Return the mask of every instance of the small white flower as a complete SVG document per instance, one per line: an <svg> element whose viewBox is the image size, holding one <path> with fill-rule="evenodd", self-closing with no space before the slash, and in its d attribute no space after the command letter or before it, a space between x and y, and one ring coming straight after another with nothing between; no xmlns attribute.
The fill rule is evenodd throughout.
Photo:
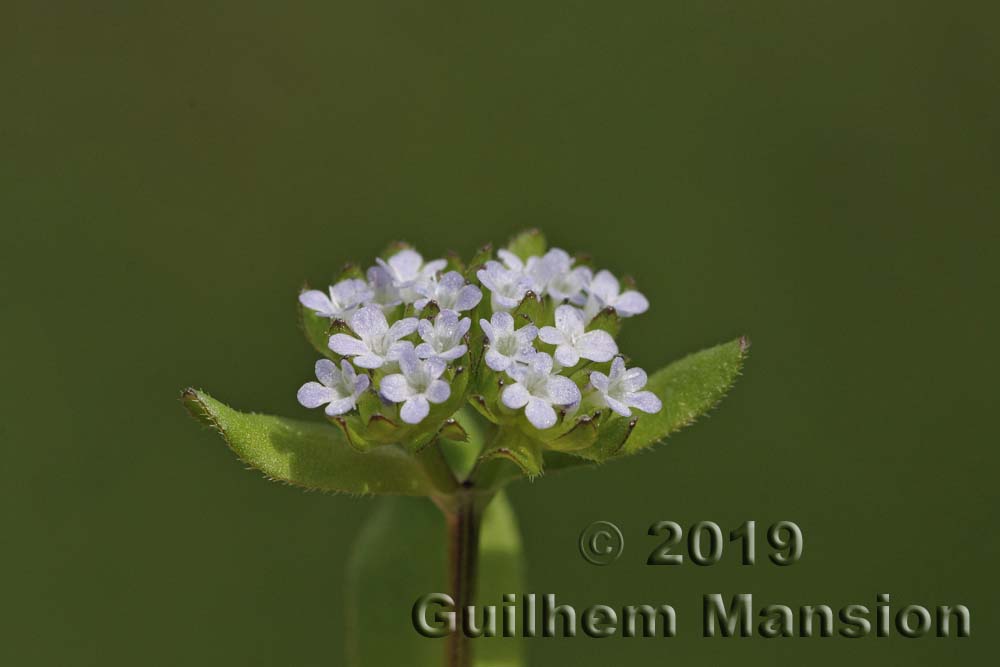
<svg viewBox="0 0 1000 667"><path fill-rule="evenodd" d="M645 312L649 307L649 303L645 296L635 290L628 290L621 294L619 282L609 271L602 270L593 277L587 289L590 295L585 309L587 316L591 318L604 308L612 306L620 317L628 317Z"/></svg>
<svg viewBox="0 0 1000 667"><path fill-rule="evenodd" d="M569 305L561 305L555 311L555 327L542 327L539 332L539 338L544 342L557 346L554 355L557 362L567 368L576 365L581 358L599 362L610 361L619 352L616 343L608 332L601 330L585 332L585 317L581 311Z"/></svg>
<svg viewBox="0 0 1000 667"><path fill-rule="evenodd" d="M489 261L476 273L479 280L491 292L491 303L493 311L508 311L516 307L524 298L526 294L532 287L532 282L530 278L519 271L510 269L495 261Z"/></svg>
<svg viewBox="0 0 1000 667"><path fill-rule="evenodd" d="M544 353L537 353L530 358L527 366L517 365L507 369L507 374L516 382L504 388L501 397L503 404L512 409L525 408L525 414L530 423L538 429L548 429L556 423L558 417L552 405L569 406L578 402L582 396L579 389L573 381L564 376L552 374L553 362L552 357Z"/></svg>
<svg viewBox="0 0 1000 667"><path fill-rule="evenodd" d="M380 266L375 266L368 269L366 276L371 295L366 304L372 304L377 305L386 311L403 302L402 298L391 277L387 271Z"/></svg>
<svg viewBox="0 0 1000 667"><path fill-rule="evenodd" d="M406 347L401 351L398 361L401 373L388 375L380 382L380 392L387 400L403 404L399 415L405 423L415 424L421 422L429 413L430 403L438 404L447 400L450 395L450 388L446 381L439 379L445 370L446 364L443 360L432 358L423 361L419 359L412 347Z"/></svg>
<svg viewBox="0 0 1000 667"><path fill-rule="evenodd" d="M490 322L484 319L480 319L480 325L489 342L489 348L485 356L485 361L488 367L497 372L503 372L517 363L526 361L535 353L532 342L538 334L537 327L529 324L514 331L514 318L508 313L502 311L493 314Z"/></svg>
<svg viewBox="0 0 1000 667"><path fill-rule="evenodd" d="M351 315L358 306L372 297L372 290L365 281L357 279L346 279L328 288L329 295L319 290L310 290L303 292L298 296L301 304L314 311L320 316L332 319L345 319Z"/></svg>
<svg viewBox="0 0 1000 667"><path fill-rule="evenodd" d="M349 325L357 338L342 333L334 334L329 341L329 348L340 355L354 357L354 363L359 367L372 369L380 367L387 362L396 360L401 349L407 344L399 340L404 337L413 333L417 327L417 320L413 318L405 318L394 323L390 327L384 314L378 306L370 305L357 310L350 318Z"/></svg>
<svg viewBox="0 0 1000 667"><path fill-rule="evenodd" d="M441 310L452 310L460 313L473 308L480 302L482 295L481 290L474 285L467 284L463 276L457 271L452 271L445 274L438 279L433 279L415 288L423 298L417 299L413 304L418 311L425 308L433 300Z"/></svg>
<svg viewBox="0 0 1000 667"><path fill-rule="evenodd" d="M558 302L567 301L576 305L583 305L586 301L585 291L589 285L593 274L588 267L578 267L556 273L548 283L546 292Z"/></svg>
<svg viewBox="0 0 1000 667"><path fill-rule="evenodd" d="M363 374L358 375L348 361L342 359L340 371L331 360L321 359L315 363L315 373L319 382L306 382L299 390L297 396L299 403L307 408L315 408L327 403L325 411L327 415L334 416L344 414L354 409L358 398L369 386L369 377Z"/></svg>
<svg viewBox="0 0 1000 667"><path fill-rule="evenodd" d="M471 326L471 319L466 317L460 320L458 315L455 311L445 310L438 314L433 324L427 319L418 321L418 333L424 342L416 347L415 352L419 358L437 358L447 362L460 358L467 352L467 346L461 342Z"/></svg>
<svg viewBox="0 0 1000 667"><path fill-rule="evenodd" d="M446 260L440 259L424 263L422 256L414 250L407 248L398 252L387 260L377 259L378 263L389 276L404 302L411 303L420 297L419 288L429 281L448 264Z"/></svg>
<svg viewBox="0 0 1000 667"><path fill-rule="evenodd" d="M606 405L619 414L626 417L631 416L631 406L649 414L660 412L663 402L651 391L639 391L647 383L647 375L640 367L626 370L624 361L621 357L617 357L613 361L609 376L595 371L590 374L590 384L595 388Z"/></svg>

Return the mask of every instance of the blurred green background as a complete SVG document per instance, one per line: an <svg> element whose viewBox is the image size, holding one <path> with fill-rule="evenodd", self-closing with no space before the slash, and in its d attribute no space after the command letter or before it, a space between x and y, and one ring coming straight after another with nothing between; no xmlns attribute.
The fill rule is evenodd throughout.
<svg viewBox="0 0 1000 667"><path fill-rule="evenodd" d="M580 605L670 601L680 614L678 639L530 641L531 664L601 665L672 659L688 664L980 664L997 649L997 352L998 14L993 3L795 2L502 3L8 2L0 10L0 298L4 461L0 663L7 665L340 665L343 643L342 574L350 545L371 507L367 500L302 493L244 470L217 437L188 418L177 399L181 387L195 383L236 407L304 417L294 392L310 375L314 355L295 327L295 294L305 278L319 283L347 260L367 261L391 239L409 239L429 255L505 239L520 227L540 226L557 246L593 253L601 265L636 276L653 309L626 329L622 346L647 369L744 332L755 342L747 373L717 413L648 455L513 487L527 548L529 589ZM898 603L966 603L974 614L971 639L701 639L701 594L755 592L758 603L868 604L885 591ZM745 520L797 520L806 534L805 558L793 568L740 567L732 557L716 567L649 568L642 563L654 545L645 528L658 519L718 521L727 531ZM597 518L616 521L626 533L626 553L612 568L590 567L576 552L577 533Z"/></svg>

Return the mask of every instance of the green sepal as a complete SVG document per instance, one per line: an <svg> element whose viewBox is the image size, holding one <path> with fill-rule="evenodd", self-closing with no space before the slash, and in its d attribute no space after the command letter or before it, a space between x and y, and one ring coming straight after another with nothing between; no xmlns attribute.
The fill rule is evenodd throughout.
<svg viewBox="0 0 1000 667"><path fill-rule="evenodd" d="M334 283L340 282L344 280L352 279L365 280L366 276L359 264L352 262L348 262L343 266L339 275L335 279Z"/></svg>
<svg viewBox="0 0 1000 667"><path fill-rule="evenodd" d="M477 274L478 270L482 268L486 262L493 259L493 245L489 243L479 248L470 260L464 273L466 280L473 284L480 285ZM484 300L489 295L484 292Z"/></svg>
<svg viewBox="0 0 1000 667"><path fill-rule="evenodd" d="M383 260L387 260L394 255L403 250L409 249L413 249L412 245L404 241L391 241L379 255L379 258Z"/></svg>
<svg viewBox="0 0 1000 667"><path fill-rule="evenodd" d="M539 327L542 326L546 311L545 300L539 298L533 291L528 290L521 302L512 310L511 314L515 321L514 328L518 329L528 324L534 324Z"/></svg>
<svg viewBox="0 0 1000 667"><path fill-rule="evenodd" d="M480 461L484 462L497 458L506 458L516 464L524 474L530 478L536 477L542 474L544 466L542 443L516 427L502 427L495 438L484 450L480 456Z"/></svg>
<svg viewBox="0 0 1000 667"><path fill-rule="evenodd" d="M459 422L453 418L448 418L444 423L439 431L441 437L451 441L462 442L467 442L469 438L468 434Z"/></svg>
<svg viewBox="0 0 1000 667"><path fill-rule="evenodd" d="M523 261L532 256L541 256L546 252L547 244L545 237L539 229L530 229L521 232L511 238L506 249L515 254Z"/></svg>
<svg viewBox="0 0 1000 667"><path fill-rule="evenodd" d="M374 445L365 436L365 424L358 415L349 415L347 416L335 416L329 418L330 422L342 431L345 437L347 444L359 452L366 453L371 450Z"/></svg>
<svg viewBox="0 0 1000 667"><path fill-rule="evenodd" d="M586 449L593 446L599 437L599 422L600 412L596 416L585 415L576 419L571 427L556 438L546 442L547 448L558 451L571 452Z"/></svg>
<svg viewBox="0 0 1000 667"><path fill-rule="evenodd" d="M605 418L599 426L596 441L589 447L572 453L576 455L597 462L603 462L619 454L629 439L638 422L637 417L626 418L609 411Z"/></svg>
<svg viewBox="0 0 1000 667"><path fill-rule="evenodd" d="M599 311L587 326L587 331L602 330L607 332L615 339L621 331L622 319L613 307L609 306Z"/></svg>
<svg viewBox="0 0 1000 667"><path fill-rule="evenodd" d="M342 431L328 423L303 421L259 414L237 412L200 390L188 389L182 393L182 402L194 418L218 431L232 450L242 461L261 472L270 479L313 490L359 494L390 494L420 496L433 496L452 492L445 478L432 478L419 459L396 447L380 447L362 454L348 446Z"/></svg>
<svg viewBox="0 0 1000 667"><path fill-rule="evenodd" d="M445 256L447 263L444 272L455 271L464 275L466 268L466 266L463 260L459 254L453 251L446 251Z"/></svg>

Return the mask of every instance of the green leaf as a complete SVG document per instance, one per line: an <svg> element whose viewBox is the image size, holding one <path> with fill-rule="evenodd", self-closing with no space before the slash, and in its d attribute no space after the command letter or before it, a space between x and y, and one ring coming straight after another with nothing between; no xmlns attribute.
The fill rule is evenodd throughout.
<svg viewBox="0 0 1000 667"><path fill-rule="evenodd" d="M531 256L541 256L546 252L547 246L546 240L543 234L537 229L529 229L518 234L512 238L508 244L507 249L517 255L520 259L525 260Z"/></svg>
<svg viewBox="0 0 1000 667"><path fill-rule="evenodd" d="M182 401L194 417L217 430L240 459L263 473L269 478L309 489L356 494L389 494L429 496L451 491L446 477L439 475L432 477L428 470L439 470L439 467L422 465L421 460L394 446L380 447L366 453L357 452L348 445L342 432L333 425L235 411L202 391L188 389L183 392Z"/></svg>
<svg viewBox="0 0 1000 667"><path fill-rule="evenodd" d="M443 665L446 640L421 637L412 626L411 613L415 600L429 592L449 592L446 580L446 535L443 515L431 503L420 499L389 497L379 499L377 508L367 519L352 551L347 574L347 630L348 666L353 667L383 667L387 665ZM477 600L484 604L499 604L502 593L524 591L522 545L515 515L505 496L500 492L486 508L480 533L480 556ZM523 638L496 638L473 639L475 667L524 667Z"/></svg>
<svg viewBox="0 0 1000 667"><path fill-rule="evenodd" d="M725 395L735 382L740 373L751 343L746 337L741 338L692 354L677 361L651 375L645 389L653 392L663 401L663 410L653 415L638 413L638 423L625 443L622 453L630 454L652 445L693 422L700 416L711 410Z"/></svg>

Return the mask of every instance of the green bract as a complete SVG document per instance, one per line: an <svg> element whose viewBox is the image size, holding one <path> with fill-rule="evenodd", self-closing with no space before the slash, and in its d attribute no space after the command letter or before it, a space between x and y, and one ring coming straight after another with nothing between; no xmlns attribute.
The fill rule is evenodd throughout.
<svg viewBox="0 0 1000 667"><path fill-rule="evenodd" d="M305 408L323 408L327 421L293 419L237 411L201 390L185 389L182 402L199 421L217 430L239 458L271 479L309 489L363 495L386 495L357 542L348 575L349 664L359 666L444 661L448 667L523 663L523 647L517 638L496 638L482 645L475 663L468 640L456 632L444 643L413 641L406 607L416 594L450 589L457 610L472 604L476 587L494 597L522 586L521 544L515 517L501 490L512 481L624 457L650 447L707 413L727 392L740 373L750 344L744 337L691 354L650 374L627 364L615 341L625 321L649 309L647 298L606 271L595 271L560 249L548 249L540 231L518 234L503 250L485 246L466 263L456 256L428 262L405 244L393 244L366 273L349 264L328 291L306 290L300 294L299 324L309 343L322 355L314 367L316 380L303 383L297 398ZM428 497L446 517L443 526L430 503ZM402 539L407 557L396 557ZM448 582L440 580L447 560ZM447 559L440 543L448 539Z"/></svg>
<svg viewBox="0 0 1000 667"><path fill-rule="evenodd" d="M184 403L197 418L216 428L241 459L271 478L306 488L360 494L447 496L463 481L494 483L543 474L548 467L563 468L577 464L598 463L631 454L655 444L710 410L726 393L739 375L750 344L742 338L692 354L651 374L645 389L659 397L663 407L657 414L634 413L626 418L605 406L583 405L557 410L558 422L543 431L531 425L522 412L508 408L500 396L512 379L488 368L484 360L488 346L478 320L490 318L490 296L486 293L470 314L474 322L463 340L469 351L449 365L444 378L450 386L450 396L443 402L431 405L427 418L415 425L401 420L398 407L380 400L374 384L358 398L356 409L349 414L329 417L327 424L238 412L199 390L185 390ZM336 363L344 359L327 346L331 335L351 331L344 320L327 318L300 304L301 327L312 346ZM549 294L540 297L530 290L510 312L517 328L553 326L556 302ZM546 254L544 235L534 229L516 236L506 248L522 261ZM601 330L616 336L623 322L613 307L601 307L589 322L588 330ZM610 363L581 360L579 366L565 372L580 388L586 388L591 371L607 374ZM488 245L468 262L464 277L478 287L477 273L494 255ZM455 446L464 450L461 457L478 459L470 471L453 471L442 457ZM496 459L510 460L518 469L497 471ZM412 304L398 304L399 316L418 314ZM363 274L350 265L340 277L358 279ZM433 300L424 309L423 315L439 311ZM386 251L386 257L407 246L398 243ZM551 352L554 346L536 341L541 351ZM451 257L449 267L462 267L462 261ZM458 412L466 404L475 409Z"/></svg>

